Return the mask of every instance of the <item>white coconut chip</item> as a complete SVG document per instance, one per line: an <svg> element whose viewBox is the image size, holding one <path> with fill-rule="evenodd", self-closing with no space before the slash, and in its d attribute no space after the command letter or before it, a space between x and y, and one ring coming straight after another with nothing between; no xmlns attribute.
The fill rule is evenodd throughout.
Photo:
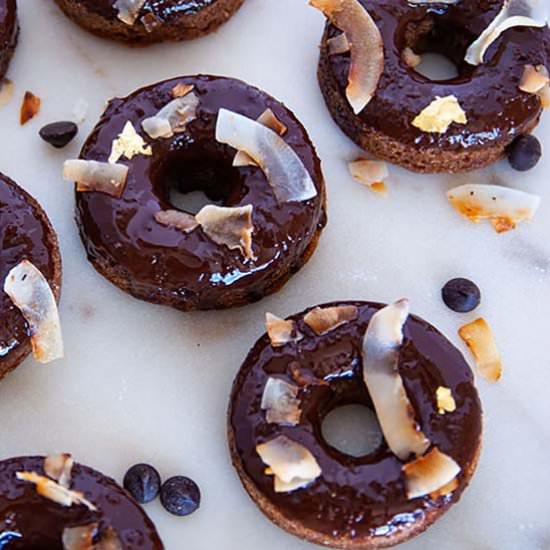
<svg viewBox="0 0 550 550"><path fill-rule="evenodd" d="M480 318L459 328L459 335L471 351L476 361L478 373L485 379L491 382L495 382L499 381L502 375L502 363L500 354L492 331L485 319Z"/></svg>
<svg viewBox="0 0 550 550"><path fill-rule="evenodd" d="M402 52L401 57L402 61L409 67L414 69L420 65L422 61L422 56L414 52L412 48L408 47L405 47Z"/></svg>
<svg viewBox="0 0 550 550"><path fill-rule="evenodd" d="M16 476L18 480L32 483L36 486L36 490L38 494L56 503L66 507L70 507L74 505L82 505L86 507L91 511L98 511L93 503L84 498L82 493L68 489L56 482L44 476L39 475L34 472L17 472Z"/></svg>
<svg viewBox="0 0 550 550"><path fill-rule="evenodd" d="M488 219L499 234L514 229L520 222L532 220L538 210L541 201L540 197L522 191L495 185L466 184L452 189L448 192L447 197L452 206L465 217L475 223Z"/></svg>
<svg viewBox="0 0 550 550"><path fill-rule="evenodd" d="M62 486L66 488L70 488L71 482L71 477L74 460L70 454L59 454L61 455L48 456L44 462L44 471L48 477L59 483Z"/></svg>
<svg viewBox="0 0 550 550"><path fill-rule="evenodd" d="M344 32L332 38L327 41L329 55L340 55L346 53L350 51L351 47L350 43L346 36L345 32Z"/></svg>
<svg viewBox="0 0 550 550"><path fill-rule="evenodd" d="M252 235L254 228L252 221L253 205L248 205L241 207L221 207L213 205L207 205L194 217L208 237L218 244L227 246L231 250L238 249L246 259L255 259L252 249Z"/></svg>
<svg viewBox="0 0 550 550"><path fill-rule="evenodd" d="M269 377L264 388L261 404L261 409L266 411L266 421L269 423L288 426L295 426L299 424L301 415L301 402L297 397L300 389L296 386L277 378Z"/></svg>
<svg viewBox="0 0 550 550"><path fill-rule="evenodd" d="M403 342L403 327L409 314L409 300L401 300L376 312L370 319L363 342L363 377L376 411L383 434L390 449L400 460L406 460L412 453L420 457L428 448L430 443L417 424L414 418L414 413L398 370L399 350Z"/></svg>
<svg viewBox="0 0 550 550"><path fill-rule="evenodd" d="M48 282L42 273L29 260L24 260L10 270L4 282L4 291L19 310L28 323L34 359L41 363L48 363L64 356L64 349L58 310L54 294Z"/></svg>
<svg viewBox="0 0 550 550"><path fill-rule="evenodd" d="M4 107L10 102L12 98L14 93L15 87L12 81L8 79L2 79L0 82L0 107Z"/></svg>
<svg viewBox="0 0 550 550"><path fill-rule="evenodd" d="M139 155L152 156L152 150L150 146L147 146L143 139L137 132L131 121L127 121L122 131L119 135L118 138L113 141L111 153L108 162L112 164L116 164L120 158L124 157L130 160L135 156Z"/></svg>
<svg viewBox="0 0 550 550"><path fill-rule="evenodd" d="M63 170L63 180L76 182L76 188L78 192L101 192L112 196L119 199L122 195L126 184L129 171L128 166L121 164L115 164L89 160L76 159L64 161Z"/></svg>
<svg viewBox="0 0 550 550"><path fill-rule="evenodd" d="M94 540L97 535L99 527L99 523L92 523L87 525L74 527L66 527L63 532L62 537L62 541L64 550L94 550Z"/></svg>
<svg viewBox="0 0 550 550"><path fill-rule="evenodd" d="M282 319L268 312L266 315L266 328L272 347L280 347L291 342L298 342L304 337L297 329L294 321Z"/></svg>
<svg viewBox="0 0 550 550"><path fill-rule="evenodd" d="M157 211L153 216L158 223L167 227L172 227L187 233L191 232L199 226L199 224L194 216L185 212L177 210L168 210L164 211Z"/></svg>
<svg viewBox="0 0 550 550"><path fill-rule="evenodd" d="M514 27L545 27L549 18L549 7L548 0L505 0L501 10L490 24L470 46L467 51L465 57L465 61L470 64L476 66L484 63L484 58L487 51L492 44L496 40L507 30Z"/></svg>
<svg viewBox="0 0 550 550"><path fill-rule="evenodd" d="M146 0L117 0L114 4L114 8L118 11L117 17L124 23L129 26L133 26L138 18L141 10L145 4Z"/></svg>
<svg viewBox="0 0 550 550"><path fill-rule="evenodd" d="M318 307L307 313L304 317L304 321L316 334L321 335L325 334L344 324L357 319L358 313L357 307L352 305L326 307L322 308Z"/></svg>
<svg viewBox="0 0 550 550"><path fill-rule="evenodd" d="M550 83L550 77L547 68L543 65L534 66L532 65L526 65L519 86L519 90L532 94L537 94L546 86Z"/></svg>
<svg viewBox="0 0 550 550"><path fill-rule="evenodd" d="M445 133L452 123L463 124L467 124L468 120L465 112L455 96L451 95L444 97L436 97L433 101L418 114L412 122L413 126L425 132L432 133Z"/></svg>
<svg viewBox="0 0 550 550"><path fill-rule="evenodd" d="M305 201L317 197L317 191L314 183L308 171L294 150L274 131L260 123L244 116L225 109L219 110L216 128L216 140L246 153L262 170L266 176L279 202Z"/></svg>
<svg viewBox="0 0 550 550"><path fill-rule="evenodd" d="M345 33L350 44L351 59L346 94L349 102L355 114L362 112L374 96L384 69L384 46L382 36L376 24L364 6L357 0L310 0L310 5L322 11L332 24Z"/></svg>
<svg viewBox="0 0 550 550"><path fill-rule="evenodd" d="M191 91L192 87L186 95L177 97L164 106L156 115L143 120L142 125L143 130L153 139L164 138L171 138L175 133L180 133L185 131L189 123L197 118L197 110L200 102L198 96Z"/></svg>
<svg viewBox="0 0 550 550"><path fill-rule="evenodd" d="M274 488L275 492L289 492L306 486L317 479L322 473L320 466L314 456L307 448L283 435L257 446L256 450L263 462L268 466L270 474L275 476Z"/></svg>
<svg viewBox="0 0 550 550"><path fill-rule="evenodd" d="M389 172L387 163L383 161L370 160L366 159L359 159L348 164L349 171L354 179L358 182L376 192L380 192L386 190L384 183L384 181L389 176Z"/></svg>
<svg viewBox="0 0 550 550"><path fill-rule="evenodd" d="M407 492L407 496L410 500L428 495L433 493L448 485L457 477L461 470L460 466L449 456L443 453L434 447L429 453L403 466L403 471L405 476Z"/></svg>

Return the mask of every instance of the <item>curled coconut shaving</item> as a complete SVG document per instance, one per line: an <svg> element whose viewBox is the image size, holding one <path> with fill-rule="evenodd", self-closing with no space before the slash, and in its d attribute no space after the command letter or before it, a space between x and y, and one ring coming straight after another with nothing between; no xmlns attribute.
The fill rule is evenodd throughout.
<svg viewBox="0 0 550 550"><path fill-rule="evenodd" d="M153 139L172 137L174 134L184 132L188 124L197 118L197 110L200 102L196 94L192 93L193 88L188 86L186 95L178 96L166 105L154 116L143 120L142 125L143 130ZM181 88L178 93L182 93L185 89Z"/></svg>
<svg viewBox="0 0 550 550"><path fill-rule="evenodd" d="M155 219L158 223L167 227L172 227L184 232L188 233L197 228L199 224L194 216L185 212L177 210L168 210L164 211L159 211L154 214Z"/></svg>
<svg viewBox="0 0 550 550"><path fill-rule="evenodd" d="M299 424L301 415L301 402L297 397L300 389L296 386L277 378L269 377L265 386L264 391L262 396L261 409L266 411L266 422L276 424L290 426L295 426Z"/></svg>
<svg viewBox="0 0 550 550"><path fill-rule="evenodd" d="M348 322L357 319L358 313L357 307L352 305L346 305L344 306L338 306L322 308L318 307L307 313L304 317L304 321L316 334L321 335L325 334Z"/></svg>
<svg viewBox="0 0 550 550"><path fill-rule="evenodd" d="M443 453L434 447L429 453L403 466L403 471L405 475L408 499L413 499L422 497L438 491L447 486L457 477L461 470L460 466L449 456Z"/></svg>
<svg viewBox="0 0 550 550"><path fill-rule="evenodd" d="M361 113L374 96L384 69L384 46L382 36L376 24L364 6L357 0L309 0L312 6L322 11L332 24L344 32L350 43L350 51L351 59L346 94L349 102L355 114Z"/></svg>
<svg viewBox="0 0 550 550"><path fill-rule="evenodd" d="M115 530L111 527L106 528L98 538L99 530L99 523L91 523L87 525L75 527L68 527L64 529L62 537L63 546L64 550L123 550L122 544Z"/></svg>
<svg viewBox="0 0 550 550"><path fill-rule="evenodd" d="M150 146L147 146L143 139L137 132L131 121L127 121L122 131L119 135L118 138L113 141L111 153L108 162L113 164L118 162L120 158L124 157L130 160L135 156L139 155L152 156L152 150Z"/></svg>
<svg viewBox="0 0 550 550"><path fill-rule="evenodd" d="M252 249L252 235L254 228L252 221L253 205L248 205L241 207L220 207L212 205L206 205L195 217L197 222L208 237L218 244L227 246L231 250L238 249L246 259L255 259Z"/></svg>
<svg viewBox="0 0 550 550"><path fill-rule="evenodd" d="M549 7L548 0L505 0L502 9L490 24L475 41L471 44L466 53L465 57L465 61L470 64L476 66L482 64L486 53L490 46L507 30L514 27L543 27L547 24L549 17Z"/></svg>
<svg viewBox="0 0 550 550"><path fill-rule="evenodd" d="M304 336L297 330L296 325L293 320L284 320L268 312L266 315L266 328L272 347L280 347L288 343L300 341Z"/></svg>
<svg viewBox="0 0 550 550"><path fill-rule="evenodd" d="M400 460L405 460L412 454L422 456L428 448L430 443L418 426L414 418L414 413L398 370L399 350L403 342L403 327L409 314L409 300L401 300L380 310L373 315L367 328L363 344L363 375L366 386L372 399L383 434L390 449Z"/></svg>
<svg viewBox="0 0 550 550"><path fill-rule="evenodd" d="M59 483L63 487L68 489L71 484L71 477L74 460L70 454L62 454L60 455L50 456L45 459L44 464L44 471L48 477Z"/></svg>
<svg viewBox="0 0 550 550"><path fill-rule="evenodd" d="M133 26L138 18L141 10L145 4L146 0L116 0L113 7L118 11L117 15L118 19L124 23L129 26Z"/></svg>
<svg viewBox="0 0 550 550"><path fill-rule="evenodd" d="M283 435L257 446L256 450L263 462L268 466L270 474L274 476L274 489L276 493L290 492L308 485L321 475L321 468L313 455L307 448Z"/></svg>
<svg viewBox="0 0 550 550"><path fill-rule="evenodd" d="M65 161L63 169L63 180L76 182L76 188L78 192L101 192L117 198L122 196L127 181L129 170L128 166L121 164L116 164L87 160L78 159Z"/></svg>
<svg viewBox="0 0 550 550"><path fill-rule="evenodd" d="M64 351L59 315L55 297L48 282L40 271L29 260L24 260L9 271L4 283L4 291L19 310L28 323L34 359L42 363L47 363L63 357Z"/></svg>
<svg viewBox="0 0 550 550"><path fill-rule="evenodd" d="M317 191L314 183L308 171L296 153L276 132L258 122L241 115L225 109L219 109L216 130L216 140L246 153L262 170L266 176L279 202L305 201L317 197Z"/></svg>
<svg viewBox="0 0 550 550"><path fill-rule="evenodd" d="M492 185L468 184L451 189L447 195L449 201L454 208L465 217L475 223L485 220L489 220L496 231L500 233L515 229L520 222L532 220L538 209L541 201L540 197L502 186Z"/></svg>

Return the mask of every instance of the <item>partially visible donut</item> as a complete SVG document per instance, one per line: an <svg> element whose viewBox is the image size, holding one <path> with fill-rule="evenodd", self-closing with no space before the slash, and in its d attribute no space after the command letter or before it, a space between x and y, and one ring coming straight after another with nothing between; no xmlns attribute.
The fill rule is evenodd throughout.
<svg viewBox="0 0 550 550"><path fill-rule="evenodd" d="M538 122L543 110L539 95L523 92L519 87L526 65L550 67L550 32L546 25L541 28L517 27L508 29L489 47L483 63L473 67L464 60L469 47L492 22L503 7L503 0L459 0L454 3L420 2L413 4L404 0L350 0L368 11L380 33L383 41L384 63L383 72L373 97L365 108L355 114L346 96L350 64L350 52L331 50L330 41L343 33L334 24L327 23L322 42L318 73L321 89L332 117L344 132L361 147L378 157L418 172L453 172L466 171L489 165L503 156L507 148L517 136L531 132ZM467 123L454 122L441 133L422 130L412 124L417 116L436 99L454 97L465 114ZM449 80L434 81L416 72L406 56L411 49L417 54L432 52L443 54L452 60L458 68L458 77ZM317 5L331 4L326 0L313 0Z"/></svg>
<svg viewBox="0 0 550 550"><path fill-rule="evenodd" d="M232 388L228 418L228 438L233 463L247 492L268 518L290 533L314 543L335 548L370 550L392 546L421 533L457 502L470 481L477 464L481 442L481 408L472 373L461 353L435 328L416 316L409 316L403 328L403 341L394 352L397 368L392 367L392 376L400 377L416 428L427 440L422 447L427 457L441 452L454 460L461 470L450 485L419 497L411 496L406 473L414 455L399 457L390 449L387 436L369 455L356 458L338 451L324 440L320 426L327 414L342 405L359 404L376 409L373 395L367 388L369 375L362 372L365 367L364 338L376 315L390 310L378 304L366 302L341 302L324 305L293 316L286 321L269 316L268 333L259 339L242 365ZM310 457L302 464L311 466L311 455L317 464L315 474L302 485L286 486L277 479L278 472L263 454L266 445L282 440L297 445L290 455ZM440 393L453 398L448 404L440 400Z"/></svg>
<svg viewBox="0 0 550 550"><path fill-rule="evenodd" d="M57 457L19 457L0 461L0 547L12 550L75 550L85 548L108 548L124 550L162 550L164 547L153 524L139 505L115 481L88 467L78 464L71 465L72 460L67 454ZM92 541L99 546L85 545L86 541ZM59 493L69 500L62 503ZM63 479L57 474L63 473Z"/></svg>
<svg viewBox="0 0 550 550"><path fill-rule="evenodd" d="M17 15L17 9L16 0L0 0L0 79L4 76L7 71L10 62L16 47L19 30Z"/></svg>
<svg viewBox="0 0 550 550"><path fill-rule="evenodd" d="M28 260L41 272L48 282L57 300L59 299L61 288L61 258L56 234L47 216L36 200L5 175L0 174L0 293L0 378L18 366L31 352L31 337L27 323L20 311L5 292L1 290L10 271L24 260Z"/></svg>
<svg viewBox="0 0 550 550"><path fill-rule="evenodd" d="M212 32L228 20L240 7L245 0L55 0L68 17L85 29L100 36L129 43L149 43L165 41L176 41L196 38Z"/></svg>
<svg viewBox="0 0 550 550"><path fill-rule="evenodd" d="M123 290L140 299L184 310L228 308L248 304L276 291L305 264L315 249L326 220L324 183L319 159L304 127L283 104L258 89L238 80L208 76L195 76L173 79L144 88L123 99L112 100L82 150L79 161L92 166L91 161L107 162L123 129L128 140L139 144L138 148L107 167L129 170L123 190L116 196L88 187L76 192L77 224L90 261L100 273ZM222 110L260 127L256 120L267 111L281 128L282 136L270 134L294 159L298 172L295 177L308 182L310 191L305 200L280 200L262 169L243 163L235 167L236 149L217 140L216 131ZM234 245L219 243L193 220L193 212L178 211L170 202L170 187L177 187L182 194L199 190L230 212L249 209L252 233ZM153 138L146 132L146 121L158 120L160 111L180 100L190 102L181 110L192 114L188 123L170 136ZM168 223L172 214L188 218L192 224L187 228ZM71 181L80 181L77 173Z"/></svg>

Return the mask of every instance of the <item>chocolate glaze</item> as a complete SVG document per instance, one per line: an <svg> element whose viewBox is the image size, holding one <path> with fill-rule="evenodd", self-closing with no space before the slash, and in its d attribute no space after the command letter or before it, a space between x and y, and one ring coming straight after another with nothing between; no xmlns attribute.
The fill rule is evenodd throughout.
<svg viewBox="0 0 550 550"><path fill-rule="evenodd" d="M19 29L17 17L17 11L16 0L0 0L0 78L4 76L14 51L17 41L18 33Z"/></svg>
<svg viewBox="0 0 550 550"><path fill-rule="evenodd" d="M420 427L432 443L455 460L463 470L459 477L460 487L451 494L435 501L427 497L410 501L406 499L402 462L392 454L385 442L368 456L355 458L342 453L327 444L321 434L322 421L331 410L342 405L355 403L373 407L362 377L362 341L370 318L382 305L363 302L344 302L359 307L358 319L321 336L316 335L302 320L305 312L292 317L305 338L297 343L290 343L280 348L273 348L266 334L256 343L242 366L233 386L229 416L229 431L234 437L233 456L257 490L289 520L330 537L353 539L368 536L391 536L400 528L421 521L430 508L449 505L458 500L466 484L465 471L470 471L477 455L481 436L481 408L472 373L460 352L436 329L418 317L410 316L404 328L404 342L400 352L399 370ZM322 470L321 477L306 488L290 493L274 493L272 476L264 475L265 466L255 450L257 445L282 434L304 445L315 455ZM300 392L302 419L297 427L285 427L267 423L260 404L267 377L274 376L296 384L296 370L304 380L318 379L323 384L303 386ZM438 414L435 395L439 385L451 388L458 410L444 415Z"/></svg>
<svg viewBox="0 0 550 550"><path fill-rule="evenodd" d="M143 137L153 146L153 155L120 160L130 166L129 178L122 198L118 199L96 192L76 194L78 224L90 261L109 266L115 276L130 282L130 292L143 299L170 304L181 309L221 307L260 298L274 281L302 265L302 257L325 222L323 181L319 160L304 128L289 110L266 93L237 80L206 76L173 79L139 90L127 98L112 100L82 150L81 158L106 161L110 153L112 143L129 119L140 132L143 119L153 115L172 99L171 91L177 83L193 84L200 101L197 120L191 122L186 131L171 138L152 141L142 132ZM215 126L218 112L221 106L255 119L269 107L289 129L283 138L300 157L316 184L318 196L308 201L279 204L264 174L257 168L232 168L235 149L215 142ZM258 260L246 261L240 252L214 243L200 228L188 234L159 224L153 219L156 211L173 208L169 201L169 190L171 183L183 191L202 189L213 199L221 199L225 206L253 205L253 251Z"/></svg>
<svg viewBox="0 0 550 550"><path fill-rule="evenodd" d="M110 527L115 530L125 550L158 550L164 548L153 524L135 501L119 486L111 479L85 466L75 464L72 473L72 482L71 489L82 492L99 510L95 513L80 505L65 507L37 494L36 488L33 484L16 479L16 472L29 471L44 475L43 467L44 457L20 457L0 462L0 548L7 550L63 550L62 535L65 528L88 525L99 521L101 531Z"/></svg>
<svg viewBox="0 0 550 550"><path fill-rule="evenodd" d="M357 117L367 128L372 128L402 143L419 148L437 148L451 151L461 149L478 150L489 144L509 143L518 135L530 130L542 113L541 101L537 96L521 92L518 87L526 64L549 66L550 50L550 32L548 28L515 28L508 30L490 46L485 58L485 63L477 67L470 66L463 60L467 48L491 22L502 8L503 0L462 0L455 5L412 6L404 0L359 0L373 18L381 32L384 43L385 67L375 96L369 104ZM437 96L443 97L454 94L468 117L468 125L452 124L445 134L427 133L412 126L410 122ZM417 53L433 52L445 54L458 66L459 76L450 80L437 82L420 75L401 60L401 53L407 45ZM347 86L350 58L348 54L330 56L330 66L343 95ZM326 36L330 38L342 32L328 23Z"/></svg>
<svg viewBox="0 0 550 550"><path fill-rule="evenodd" d="M7 177L0 173L0 290L10 270L25 259L31 261L45 276L57 295L59 291L56 280L59 276L57 261L57 240L44 214L32 197ZM7 295L1 289L0 304L0 372L4 372L2 366L11 363L13 357L18 357L22 346L28 345L30 340L26 321Z"/></svg>

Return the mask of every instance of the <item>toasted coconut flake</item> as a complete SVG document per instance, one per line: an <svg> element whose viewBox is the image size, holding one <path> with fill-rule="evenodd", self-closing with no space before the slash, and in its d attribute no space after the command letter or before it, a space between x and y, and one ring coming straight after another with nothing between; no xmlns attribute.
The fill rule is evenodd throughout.
<svg viewBox="0 0 550 550"><path fill-rule="evenodd" d="M41 99L33 94L29 91L26 91L24 97L21 107L20 114L20 124L23 126L32 119L39 113L41 105Z"/></svg>
<svg viewBox="0 0 550 550"><path fill-rule="evenodd" d="M70 507L74 505L82 505L86 507L91 511L97 511L97 508L91 502L84 498L83 494L79 492L70 490L62 486L56 482L46 477L39 475L34 472L17 472L16 476L18 480L32 483L36 486L36 490L38 494L56 503L66 507Z"/></svg>
<svg viewBox="0 0 550 550"><path fill-rule="evenodd" d="M532 220L540 205L540 197L502 186L492 185L467 184L450 190L447 195L449 201L454 208L465 217L475 223L485 220L489 220L495 229L499 233L513 229L521 222L527 220Z"/></svg>
<svg viewBox="0 0 550 550"><path fill-rule="evenodd" d="M541 106L545 109L550 109L550 85L547 85L540 90L537 95L538 95L541 101Z"/></svg>
<svg viewBox="0 0 550 550"><path fill-rule="evenodd" d="M199 98L191 91L183 96L177 97L164 106L155 116L145 119L142 123L143 130L153 139L172 137L174 134L184 132L189 124L197 118L197 111L199 104Z"/></svg>
<svg viewBox="0 0 550 550"><path fill-rule="evenodd" d="M303 337L303 336L297 329L294 321L282 319L268 312L266 315L266 329L272 345L274 347L280 347L288 343L300 341Z"/></svg>
<svg viewBox="0 0 550 550"><path fill-rule="evenodd" d="M388 177L389 173L387 163L382 161L361 159L350 163L348 165L350 172L353 178L360 183L368 187L375 192L386 192L387 188L383 184L384 180ZM380 190L380 184L384 187Z"/></svg>
<svg viewBox="0 0 550 550"><path fill-rule="evenodd" d="M405 47L402 53L402 59L405 64L409 67L413 69L420 65L422 61L422 57L414 52L411 47Z"/></svg>
<svg viewBox="0 0 550 550"><path fill-rule="evenodd" d="M439 489L430 493L429 495L432 500L435 500L441 497L444 497L452 493L459 487L459 483L458 478L455 477L453 480Z"/></svg>
<svg viewBox="0 0 550 550"><path fill-rule="evenodd" d="M454 412L456 409L456 403L452 393L451 389L443 386L439 386L436 391L436 397L438 410L438 414L443 415L448 412Z"/></svg>
<svg viewBox="0 0 550 550"><path fill-rule="evenodd" d="M152 150L150 146L147 146L143 138L139 135L131 122L127 121L122 131L119 135L118 138L113 141L111 153L108 162L114 164L116 164L120 158L124 157L130 160L135 156L139 155L152 156Z"/></svg>
<svg viewBox="0 0 550 550"><path fill-rule="evenodd" d="M191 84L177 83L172 89L172 96L175 98L185 97L186 96L193 91L195 85Z"/></svg>
<svg viewBox="0 0 550 550"><path fill-rule="evenodd" d="M321 335L325 334L348 322L355 320L358 315L358 311L357 306L349 305L338 306L322 308L318 307L307 313L304 317L304 321L316 334Z"/></svg>
<svg viewBox="0 0 550 550"><path fill-rule="evenodd" d="M252 221L253 205L248 205L241 207L220 207L212 205L207 205L195 216L196 220L208 237L218 244L227 246L231 250L238 249L246 259L255 259L252 249L252 235L254 228Z"/></svg>
<svg viewBox="0 0 550 550"><path fill-rule="evenodd" d="M388 195L389 191L388 187L386 186L384 182L376 182L369 186L372 192L385 196Z"/></svg>
<svg viewBox="0 0 550 550"><path fill-rule="evenodd" d="M112 196L119 199L122 196L127 180L129 169L127 165L77 159L65 161L63 169L63 178L67 181L72 181L76 182L78 192L101 192Z"/></svg>
<svg viewBox="0 0 550 550"><path fill-rule="evenodd" d="M82 98L79 98L76 102L73 108L72 114L75 123L80 124L85 121L88 112L89 106L88 102Z"/></svg>
<svg viewBox="0 0 550 550"><path fill-rule="evenodd" d="M363 344L363 377L374 405L383 434L390 449L400 460L406 460L412 453L420 457L428 448L430 443L417 424L414 418L414 413L398 370L399 350L403 341L403 327L409 314L409 300L401 300L376 312L372 317L367 328Z"/></svg>
<svg viewBox="0 0 550 550"><path fill-rule="evenodd" d="M226 109L219 110L216 130L216 140L246 153L259 166L265 174L279 202L304 201L314 198L317 194L315 185L309 173L296 153L277 133L258 122Z"/></svg>
<svg viewBox="0 0 550 550"><path fill-rule="evenodd" d="M497 382L502 377L502 366L501 357L492 331L485 319L481 318L463 326L459 330L459 335L463 340L471 351L476 361L478 372L484 379L493 382Z"/></svg>
<svg viewBox="0 0 550 550"><path fill-rule="evenodd" d="M351 62L346 93L349 102L355 114L361 113L374 96L384 69L384 46L382 36L376 24L364 6L357 0L309 0L312 6L322 11L332 24L344 32L350 43Z"/></svg>
<svg viewBox="0 0 550 550"><path fill-rule="evenodd" d="M546 86L550 83L549 74L547 68L543 65L534 66L532 65L526 65L519 85L519 89L527 93L536 94L542 90Z"/></svg>
<svg viewBox="0 0 550 550"><path fill-rule="evenodd" d="M2 79L0 86L0 108L6 106L11 100L13 96L15 87L12 81L8 79Z"/></svg>
<svg viewBox="0 0 550 550"><path fill-rule="evenodd" d="M465 124L468 122L466 115L455 96L452 95L444 97L437 97L425 108L421 112L412 122L412 125L425 132L434 133L445 133L452 123Z"/></svg>
<svg viewBox="0 0 550 550"><path fill-rule="evenodd" d="M317 461L310 451L302 445L294 441L283 435L263 444L257 445L256 450L263 462L268 466L275 477L274 490L277 492L289 492L305 486L317 479L321 474L321 469Z"/></svg>
<svg viewBox="0 0 550 550"><path fill-rule="evenodd" d="M547 24L549 13L549 9L547 0L505 0L502 9L490 24L475 41L471 44L466 53L465 57L465 61L470 64L476 66L482 64L486 53L489 47L507 30L514 27L543 27Z"/></svg>
<svg viewBox="0 0 550 550"><path fill-rule="evenodd" d="M24 260L10 270L4 282L4 291L20 311L27 322L29 327L33 356L38 362L47 363L63 357L64 353L62 336L58 310L54 294L48 282L42 273L29 260Z"/></svg>
<svg viewBox="0 0 550 550"><path fill-rule="evenodd" d="M266 411L266 421L270 423L289 426L295 426L299 424L301 415L301 401L297 399L299 388L294 385L277 378L269 377L265 386L262 398L261 409Z"/></svg>
<svg viewBox="0 0 550 550"><path fill-rule="evenodd" d="M164 211L159 211L154 214L154 217L157 222L162 225L175 228L187 233L192 231L199 226L199 224L194 216L185 212L176 210L168 210Z"/></svg>
<svg viewBox="0 0 550 550"><path fill-rule="evenodd" d="M144 27L149 34L162 25L162 20L158 18L155 14L151 13L147 13L140 18L140 20Z"/></svg>
<svg viewBox="0 0 550 550"><path fill-rule="evenodd" d="M405 475L408 499L413 499L422 497L435 492L446 486L450 483L457 477L461 470L460 466L449 456L443 453L434 447L429 453L403 466L403 471Z"/></svg>
<svg viewBox="0 0 550 550"><path fill-rule="evenodd" d="M44 462L44 470L47 476L58 482L62 486L66 488L70 488L71 482L71 476L74 460L70 454L61 454L47 457Z"/></svg>
<svg viewBox="0 0 550 550"><path fill-rule="evenodd" d="M145 4L146 0L117 0L114 4L114 8L118 11L117 17L124 23L129 26L133 26L138 18L141 10Z"/></svg>
<svg viewBox="0 0 550 550"><path fill-rule="evenodd" d="M94 548L94 550L123 550L123 546L121 541L113 527L107 527L104 531L99 541Z"/></svg>
<svg viewBox="0 0 550 550"><path fill-rule="evenodd" d="M351 48L349 41L346 36L345 31L327 41L329 55L340 55L349 52Z"/></svg>
<svg viewBox="0 0 550 550"><path fill-rule="evenodd" d="M91 524L81 526L65 528L62 535L62 541L64 550L95 550L94 540L98 533L99 527L99 523L89 523Z"/></svg>

